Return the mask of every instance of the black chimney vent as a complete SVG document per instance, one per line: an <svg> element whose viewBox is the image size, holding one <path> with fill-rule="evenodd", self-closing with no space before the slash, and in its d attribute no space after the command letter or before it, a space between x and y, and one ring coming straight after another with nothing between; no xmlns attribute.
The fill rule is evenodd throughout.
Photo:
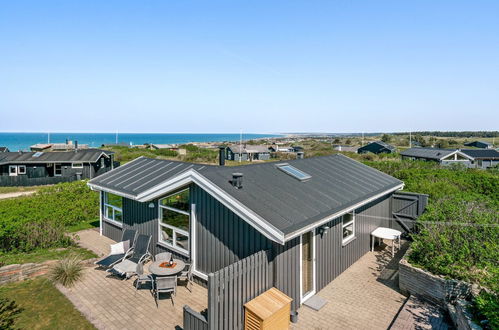
<svg viewBox="0 0 499 330"><path fill-rule="evenodd" d="M242 188L243 178L243 174L241 173L233 173L232 176L232 185L238 189L240 189Z"/></svg>
<svg viewBox="0 0 499 330"><path fill-rule="evenodd" d="M78 142L79 141L75 140L75 147L74 145L75 150L78 150Z"/></svg>
<svg viewBox="0 0 499 330"><path fill-rule="evenodd" d="M225 164L225 147L219 147L219 164L220 166L224 166Z"/></svg>

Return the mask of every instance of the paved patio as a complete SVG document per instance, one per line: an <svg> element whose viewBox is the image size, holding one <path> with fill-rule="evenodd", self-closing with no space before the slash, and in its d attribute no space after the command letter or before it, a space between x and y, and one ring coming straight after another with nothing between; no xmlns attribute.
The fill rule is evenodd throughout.
<svg viewBox="0 0 499 330"><path fill-rule="evenodd" d="M398 262L408 247L408 243L404 242L401 250L397 252L392 260L390 248L381 249L378 247L373 253L369 252L360 259L317 294L328 302L319 312L303 305L299 310L299 322L292 328L299 329L388 329L405 302L407 298L398 291Z"/></svg>
<svg viewBox="0 0 499 330"><path fill-rule="evenodd" d="M207 307L207 290L199 285L194 283L192 287L192 293L184 286L179 284L177 288L177 294L174 298L173 306L168 294L163 294L158 303L160 307L156 307L155 301L148 288L147 284L143 284L143 289L135 290L133 279L125 281L104 271L92 266L85 269L83 279L70 289L58 286L59 289L91 323L99 329L173 329L178 326L182 327L183 313L183 306L187 304L196 311L201 311ZM114 241L99 235L98 231L92 230L86 230L78 233L80 240L79 244L94 251L99 255L107 254L109 247Z"/></svg>

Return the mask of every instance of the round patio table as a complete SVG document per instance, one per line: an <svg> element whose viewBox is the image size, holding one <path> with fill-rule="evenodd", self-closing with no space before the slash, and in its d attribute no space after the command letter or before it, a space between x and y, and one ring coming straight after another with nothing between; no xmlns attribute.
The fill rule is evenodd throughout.
<svg viewBox="0 0 499 330"><path fill-rule="evenodd" d="M168 260L161 260L153 262L151 264L149 267L149 272L157 276L172 276L177 274L182 271L185 267L185 262L179 259L173 259L173 262L176 263L175 267L160 267L160 264L164 262L168 262Z"/></svg>
<svg viewBox="0 0 499 330"><path fill-rule="evenodd" d="M402 233L399 231L394 229L382 227L378 227L378 228L374 230L371 234L373 236L372 240L371 251L375 250L374 249L374 242L375 238L386 239L393 241L392 242L392 258L394 255L394 250L395 240L399 241L398 242L398 248L400 251L400 237Z"/></svg>

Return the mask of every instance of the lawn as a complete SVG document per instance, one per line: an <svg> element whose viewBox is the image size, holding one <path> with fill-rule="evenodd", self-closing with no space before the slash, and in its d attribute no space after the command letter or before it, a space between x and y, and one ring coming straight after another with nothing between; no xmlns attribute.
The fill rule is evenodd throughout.
<svg viewBox="0 0 499 330"><path fill-rule="evenodd" d="M7 298L14 301L22 310L17 319L15 324L15 328L24 329L95 329L91 323L89 323L81 313L75 309L71 302L61 293L54 286L51 282L41 276L40 278L6 285L0 287L0 297Z"/></svg>
<svg viewBox="0 0 499 330"><path fill-rule="evenodd" d="M18 264L29 263L40 263L49 260L58 260L63 258L71 254L75 254L79 256L83 260L97 257L97 255L91 251L80 247L72 246L73 247L63 248L41 249L26 253L12 253L14 252L4 253L0 252L0 265Z"/></svg>

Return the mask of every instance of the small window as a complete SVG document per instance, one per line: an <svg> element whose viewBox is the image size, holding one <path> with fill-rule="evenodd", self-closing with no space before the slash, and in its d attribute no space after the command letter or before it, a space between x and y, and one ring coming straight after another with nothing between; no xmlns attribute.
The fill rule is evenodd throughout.
<svg viewBox="0 0 499 330"><path fill-rule="evenodd" d="M190 218L189 189L184 190L159 200L159 208L160 214L158 223L159 225L159 241L181 252L189 253Z"/></svg>
<svg viewBox="0 0 499 330"><path fill-rule="evenodd" d="M355 237L355 215L354 212L343 215L342 223L342 227L343 243L344 244L351 240L351 239Z"/></svg>
<svg viewBox="0 0 499 330"><path fill-rule="evenodd" d="M83 163L72 163L72 168L83 168Z"/></svg>
<svg viewBox="0 0 499 330"><path fill-rule="evenodd" d="M17 166L13 165L10 165L9 168L9 176L17 176L18 172L17 174Z"/></svg>
<svg viewBox="0 0 499 330"><path fill-rule="evenodd" d="M18 174L23 175L27 174L26 173L26 167L25 165L22 165L18 166Z"/></svg>
<svg viewBox="0 0 499 330"><path fill-rule="evenodd" d="M61 176L62 174L62 165L60 164L54 164L54 176Z"/></svg>
<svg viewBox="0 0 499 330"><path fill-rule="evenodd" d="M104 216L106 219L115 221L121 223L123 222L122 211L122 197L120 196L108 193L104 193Z"/></svg>
<svg viewBox="0 0 499 330"><path fill-rule="evenodd" d="M290 165L285 163L286 164L278 164L277 167L282 171L291 176L292 176L301 181L304 181L310 179L311 177L310 175Z"/></svg>

